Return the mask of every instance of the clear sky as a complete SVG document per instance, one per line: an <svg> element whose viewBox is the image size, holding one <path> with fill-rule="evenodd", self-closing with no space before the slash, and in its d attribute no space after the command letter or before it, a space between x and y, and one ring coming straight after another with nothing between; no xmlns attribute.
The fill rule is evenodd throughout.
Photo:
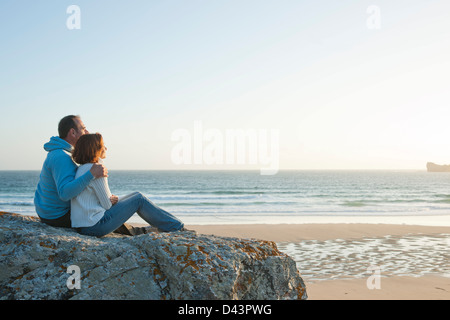
<svg viewBox="0 0 450 320"><path fill-rule="evenodd" d="M173 133L182 128L194 135L195 123L201 123L204 130L213 129L224 134L228 129L277 130L279 134L279 168L285 169L425 169L426 161L450 164L450 1L416 0L308 0L179 0L87 1L83 0L35 1L1 0L0 5L0 169L40 169L46 154L42 147L57 131L57 122L67 114L79 114L90 131L102 133L108 149L107 166L111 169L253 169L261 165L211 165L205 164L177 165L170 156L177 142L172 140ZM69 30L65 22L73 16L65 10L73 4L80 8L80 29ZM378 8L379 16L368 8ZM374 28L373 20L379 23L379 28Z"/></svg>

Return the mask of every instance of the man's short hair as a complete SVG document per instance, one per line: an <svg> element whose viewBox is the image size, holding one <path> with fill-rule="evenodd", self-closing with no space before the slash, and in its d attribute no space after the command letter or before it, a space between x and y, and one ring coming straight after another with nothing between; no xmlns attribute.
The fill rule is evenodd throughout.
<svg viewBox="0 0 450 320"><path fill-rule="evenodd" d="M74 119L80 117L77 115L68 115L61 119L59 123L58 128L59 137L63 139L67 137L69 130L73 128L77 131L78 131L77 125Z"/></svg>

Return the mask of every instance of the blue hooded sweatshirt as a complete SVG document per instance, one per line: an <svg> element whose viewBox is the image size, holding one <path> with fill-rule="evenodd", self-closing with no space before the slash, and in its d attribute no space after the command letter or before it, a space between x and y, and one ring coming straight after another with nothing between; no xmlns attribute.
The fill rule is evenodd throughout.
<svg viewBox="0 0 450 320"><path fill-rule="evenodd" d="M47 219L56 219L65 215L70 210L70 200L80 194L86 187L94 177L89 171L75 180L75 176L78 166L71 158L72 146L66 141L56 136L51 138L49 142L44 144L44 148L48 153L43 165L37 189L35 193L34 202L37 214L42 218Z"/></svg>

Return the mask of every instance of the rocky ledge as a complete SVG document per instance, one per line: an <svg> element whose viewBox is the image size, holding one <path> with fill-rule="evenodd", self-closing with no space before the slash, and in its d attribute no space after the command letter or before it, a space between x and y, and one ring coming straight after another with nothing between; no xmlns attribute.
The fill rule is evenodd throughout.
<svg viewBox="0 0 450 320"><path fill-rule="evenodd" d="M29 216L0 212L0 299L83 299L187 299L228 299L264 300L285 299L307 299L306 288L293 260L288 256L278 250L275 243L267 241L199 235L190 232L152 233L136 236L127 236L114 234L100 238L83 236L70 229L50 227Z"/></svg>

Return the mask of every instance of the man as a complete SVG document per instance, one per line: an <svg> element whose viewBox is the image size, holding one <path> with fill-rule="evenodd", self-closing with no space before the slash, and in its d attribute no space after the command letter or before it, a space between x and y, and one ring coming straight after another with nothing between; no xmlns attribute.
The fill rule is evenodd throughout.
<svg viewBox="0 0 450 320"><path fill-rule="evenodd" d="M52 226L59 227L71 227L70 212L70 200L75 197L83 191L93 178L107 177L107 168L100 164L94 164L91 169L82 176L75 180L75 176L78 166L72 159L71 154L73 148L80 137L85 134L89 133L79 116L69 115L60 120L58 127L58 137L52 137L48 143L44 144L44 148L48 153L43 165L34 200L36 211L41 221Z"/></svg>

